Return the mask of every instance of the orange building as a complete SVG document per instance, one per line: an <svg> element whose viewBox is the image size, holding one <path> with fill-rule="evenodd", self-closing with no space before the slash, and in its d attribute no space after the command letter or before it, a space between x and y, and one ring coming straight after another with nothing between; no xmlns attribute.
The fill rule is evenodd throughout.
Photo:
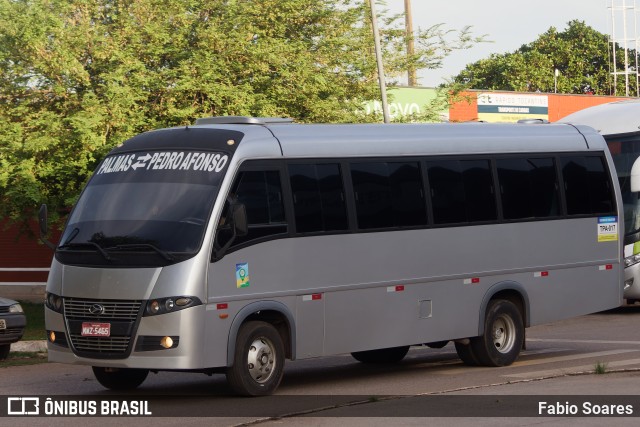
<svg viewBox="0 0 640 427"><path fill-rule="evenodd" d="M545 119L554 122L574 112L600 104L626 99L626 97L564 94L546 93L530 93L499 91L474 90L461 93L460 99L451 105L449 112L449 121L456 122L476 121L481 120L491 122L515 122L520 119L535 118Z"/></svg>

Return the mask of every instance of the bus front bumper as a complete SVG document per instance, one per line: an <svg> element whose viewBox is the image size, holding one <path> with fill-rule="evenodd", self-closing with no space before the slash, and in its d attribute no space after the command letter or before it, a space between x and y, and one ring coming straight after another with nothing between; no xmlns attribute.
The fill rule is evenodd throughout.
<svg viewBox="0 0 640 427"><path fill-rule="evenodd" d="M201 339L204 335L202 318L205 307L199 306L173 313L141 318L129 351L120 356L100 355L96 344L96 353L94 357L86 351L78 351L78 347L81 342L79 338L69 338L67 326L63 315L45 307L45 318L48 337L47 344L49 362L54 362L105 367L146 369L155 370L198 370L206 367L202 359L204 344ZM166 337L171 337L169 341L161 341ZM101 339L92 339L99 344Z"/></svg>

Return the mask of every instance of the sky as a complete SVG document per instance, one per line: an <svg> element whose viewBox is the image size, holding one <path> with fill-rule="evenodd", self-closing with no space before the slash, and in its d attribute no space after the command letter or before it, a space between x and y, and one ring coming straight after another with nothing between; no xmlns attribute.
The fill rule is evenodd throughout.
<svg viewBox="0 0 640 427"><path fill-rule="evenodd" d="M444 78L455 76L468 64L487 57L492 53L503 53L516 51L521 45L532 42L552 26L562 32L570 20L580 20L601 33L611 34L612 10L608 8L612 0L533 0L529 1L513 0L411 0L414 29L421 28L425 29L435 24L444 23L446 28L459 30L468 25L472 27L472 32L476 35L484 35L493 43L480 43L470 49L454 52L446 59L442 68L437 70L423 70L418 73L420 86L433 87L444 82ZM404 0L385 0L389 12L398 13L404 11ZM617 29L622 28L622 12L615 12ZM613 0L617 6L622 4L623 0ZM626 0L626 6L633 4L634 0ZM633 32L633 24L629 20L630 28ZM623 37L618 30L616 37ZM406 78L398 83L406 84ZM640 1L637 7L640 12Z"/></svg>

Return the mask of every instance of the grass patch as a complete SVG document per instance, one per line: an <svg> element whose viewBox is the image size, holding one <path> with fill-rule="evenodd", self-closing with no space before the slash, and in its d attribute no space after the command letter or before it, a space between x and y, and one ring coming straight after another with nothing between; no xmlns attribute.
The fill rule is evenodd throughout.
<svg viewBox="0 0 640 427"><path fill-rule="evenodd" d="M607 366L606 363L598 361L595 366L595 374L605 374L607 370Z"/></svg>
<svg viewBox="0 0 640 427"><path fill-rule="evenodd" d="M27 325L22 339L23 341L34 340L42 340L46 339L46 334L44 318L44 304L40 303L24 302L20 302L27 318Z"/></svg>
<svg viewBox="0 0 640 427"><path fill-rule="evenodd" d="M47 363L47 353L31 352L11 352L6 360L0 360L0 368L15 366L31 365L43 363Z"/></svg>

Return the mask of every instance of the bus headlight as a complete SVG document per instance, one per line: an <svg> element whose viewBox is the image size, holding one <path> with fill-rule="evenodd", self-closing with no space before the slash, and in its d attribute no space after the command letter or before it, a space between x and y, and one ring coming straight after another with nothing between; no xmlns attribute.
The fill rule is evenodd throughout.
<svg viewBox="0 0 640 427"><path fill-rule="evenodd" d="M63 311L63 301L62 297L59 296L52 293L47 292L45 298L45 305L50 309L55 312L62 313Z"/></svg>
<svg viewBox="0 0 640 427"><path fill-rule="evenodd" d="M163 314L177 311L202 304L200 300L196 297L188 296L177 296L175 297L171 297L155 299L148 301L145 309L144 316L150 316Z"/></svg>
<svg viewBox="0 0 640 427"><path fill-rule="evenodd" d="M625 259L625 267L629 267L636 264L640 262L640 254L635 254L626 258Z"/></svg>

